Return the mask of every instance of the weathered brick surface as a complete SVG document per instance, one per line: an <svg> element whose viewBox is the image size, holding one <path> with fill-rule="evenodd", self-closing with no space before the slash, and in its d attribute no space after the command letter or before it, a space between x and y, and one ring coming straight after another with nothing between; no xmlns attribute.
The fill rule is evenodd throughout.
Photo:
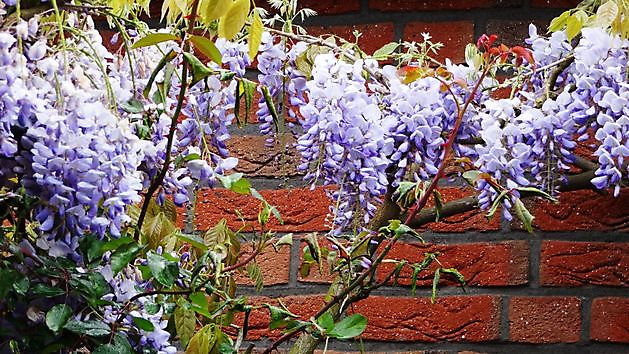
<svg viewBox="0 0 629 354"><path fill-rule="evenodd" d="M429 1L401 0L388 0L384 1L380 0L369 0L369 8L382 11L429 11L452 10L465 10L479 8L485 8L495 6L512 6L521 4L522 0L473 0L475 1L457 0Z"/></svg>
<svg viewBox="0 0 629 354"><path fill-rule="evenodd" d="M572 286L591 285L624 286L629 285L629 243L581 242L559 241L543 241L541 249L540 270L540 283L545 286Z"/></svg>
<svg viewBox="0 0 629 354"><path fill-rule="evenodd" d="M322 188L316 188L313 192L307 188L297 188L293 189L271 190L259 191L270 204L276 206L283 219L284 223L280 224L273 216L266 228L276 231L292 232L313 231L326 231L330 229L324 225L329 205L329 200ZM242 195L223 189L210 190L206 189L199 191L196 213L196 221L198 230L205 230L214 225L222 218L227 219L229 227L238 228L243 226L242 216L245 225L244 232L251 232L253 227L259 231L259 225L257 221L260 205L260 201L248 195Z"/></svg>
<svg viewBox="0 0 629 354"><path fill-rule="evenodd" d="M400 260L405 259L410 263L418 263L422 261L426 252L432 253L437 252L441 254L438 258L443 267L457 269L463 274L468 285L481 286L506 286L527 284L528 280L528 243L524 241L512 241L508 242L462 244L448 245L437 245L414 243L398 243L392 248L388 258ZM431 286L434 271L439 265L435 263L430 269L419 273L418 280L418 286ZM401 273L398 283L404 285L410 285L412 272L411 267L405 267ZM386 263L380 269L378 273L379 282L384 280L389 273L395 269L394 264ZM443 276L440 284L456 284L447 277Z"/></svg>
<svg viewBox="0 0 629 354"><path fill-rule="evenodd" d="M625 232L629 231L629 218L629 190L626 188L621 190L620 196L615 198L608 194L603 194L588 190L561 193L559 197L559 203L555 204L545 201L537 200L531 211L535 217L533 223L536 228L543 231L568 231L581 230L616 231Z"/></svg>
<svg viewBox="0 0 629 354"><path fill-rule="evenodd" d="M499 331L500 301L498 297L490 296L451 296L438 298L435 304L431 304L430 299L426 298L372 296L357 303L353 308L354 312L364 314L369 320L367 328L363 335L364 339L384 341L419 341L426 342L449 341L462 341L479 342L498 339Z"/></svg>
<svg viewBox="0 0 629 354"><path fill-rule="evenodd" d="M576 297L511 297L509 305L509 333L511 341L527 343L573 343L579 341L581 324L581 300Z"/></svg>
<svg viewBox="0 0 629 354"><path fill-rule="evenodd" d="M290 246L282 246L277 252L271 247L267 248L266 250L255 257L255 261L261 268L264 279L264 286L270 286L288 283L290 267ZM237 284L248 285L252 285L254 284L247 275L246 267L243 267L240 273L238 273L235 279ZM242 246L241 252L242 256L241 260L251 254L252 250L251 244L246 244Z"/></svg>
<svg viewBox="0 0 629 354"><path fill-rule="evenodd" d="M591 310L590 336L592 340L603 342L610 342L629 343L629 323L628 319L629 311L629 298L623 297L608 297L604 298L597 298L593 300Z"/></svg>
<svg viewBox="0 0 629 354"><path fill-rule="evenodd" d="M526 46L524 40L529 37L529 25L532 23L537 26L538 34L544 33L548 24L547 21L536 21L526 20L522 21L508 20L499 20L493 19L487 21L487 25L485 33L498 35L498 39L495 43L502 43L508 46Z"/></svg>
<svg viewBox="0 0 629 354"><path fill-rule="evenodd" d="M281 139L277 139L271 146L267 146L265 141L268 137L259 135L235 136L228 140L227 145L231 155L238 158L239 162L235 169L236 172L242 172L248 177L266 177L275 178L294 177L302 174L297 171L296 167L300 160L299 154L292 146L295 140L289 133L284 139L285 146L282 146Z"/></svg>
<svg viewBox="0 0 629 354"><path fill-rule="evenodd" d="M359 47L368 54L372 54L376 50L386 44L394 40L394 28L392 23L373 23L375 24L346 26L330 26L308 27L308 33L317 36L327 34L335 34L350 42L354 43L356 39L353 33L355 30L362 34L358 41Z"/></svg>
<svg viewBox="0 0 629 354"><path fill-rule="evenodd" d="M464 62L464 49L467 44L473 41L474 24L470 21L453 21L451 22L411 22L407 24L404 30L404 39L410 41L422 42L423 40L421 33L425 32L429 32L432 37L431 42L440 42L444 44L444 48L440 49L437 59L442 60L449 58L454 62Z"/></svg>

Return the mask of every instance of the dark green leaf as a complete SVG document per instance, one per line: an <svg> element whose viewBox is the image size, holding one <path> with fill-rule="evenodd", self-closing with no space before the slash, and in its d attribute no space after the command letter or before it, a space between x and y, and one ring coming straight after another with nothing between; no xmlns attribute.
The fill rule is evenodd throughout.
<svg viewBox="0 0 629 354"><path fill-rule="evenodd" d="M163 42L172 40L177 41L179 40L179 37L169 33L150 33L133 44L132 49L148 46L154 45Z"/></svg>
<svg viewBox="0 0 629 354"><path fill-rule="evenodd" d="M65 294L65 291L59 288L55 287L51 287L41 284L36 284L31 288L30 292L35 296L52 297L59 296Z"/></svg>
<svg viewBox="0 0 629 354"><path fill-rule="evenodd" d="M537 188L533 187L518 187L517 190L522 193L530 193L534 195L536 195L553 202L558 202L558 200L546 192Z"/></svg>
<svg viewBox="0 0 629 354"><path fill-rule="evenodd" d="M126 337L119 334L115 334L113 343L109 344L104 344L97 347L91 354L130 354L134 353L134 352Z"/></svg>
<svg viewBox="0 0 629 354"><path fill-rule="evenodd" d="M129 244L134 242L133 238L131 237L122 237L117 239L113 239L107 242L102 245L101 251L104 252L111 250L115 250L124 245Z"/></svg>
<svg viewBox="0 0 629 354"><path fill-rule="evenodd" d="M133 321L136 325L139 328L145 331L150 332L154 331L154 326L152 322L146 319L139 317L132 317Z"/></svg>
<svg viewBox="0 0 629 354"><path fill-rule="evenodd" d="M279 132L279 117L274 104L273 99L270 93L269 88L263 85L260 85L264 100L271 116L276 129L276 132Z"/></svg>
<svg viewBox="0 0 629 354"><path fill-rule="evenodd" d="M193 78L191 84L192 86L201 80L213 74L214 72L204 64L194 55L186 52L183 53L184 58L190 65L191 70Z"/></svg>
<svg viewBox="0 0 629 354"><path fill-rule="evenodd" d="M64 304L58 304L54 306L47 312L45 322L48 328L54 332L57 333L64 327L72 315L72 309L68 305Z"/></svg>
<svg viewBox="0 0 629 354"><path fill-rule="evenodd" d="M125 267L142 251L143 247L137 243L133 242L121 246L111 255L110 262L113 274L116 274Z"/></svg>
<svg viewBox="0 0 629 354"><path fill-rule="evenodd" d="M26 294L29 288L30 284L30 282L28 278L24 276L22 276L16 280L12 285L13 289L17 294L22 296Z"/></svg>
<svg viewBox="0 0 629 354"><path fill-rule="evenodd" d="M148 265L150 269L153 276L158 282L167 287L172 287L179 274L179 268L177 263L169 261L165 258L158 254L150 251L147 255Z"/></svg>
<svg viewBox="0 0 629 354"><path fill-rule="evenodd" d="M101 321L94 320L80 321L73 319L68 321L64 327L65 329L80 335L85 335L99 337L109 335L111 332L110 328L108 325Z"/></svg>
<svg viewBox="0 0 629 354"><path fill-rule="evenodd" d="M367 325L367 318L362 315L358 314L354 314L345 318L336 324L332 330L327 333L330 337L341 339L348 339L356 337L360 335L365 329Z"/></svg>

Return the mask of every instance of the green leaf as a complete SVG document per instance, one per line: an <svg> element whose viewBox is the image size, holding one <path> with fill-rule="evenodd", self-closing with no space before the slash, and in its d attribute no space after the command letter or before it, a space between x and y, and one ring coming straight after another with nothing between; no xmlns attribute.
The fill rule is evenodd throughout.
<svg viewBox="0 0 629 354"><path fill-rule="evenodd" d="M163 42L172 40L177 41L179 40L179 37L169 33L150 33L136 42L132 45L132 49L136 49L142 47L154 45Z"/></svg>
<svg viewBox="0 0 629 354"><path fill-rule="evenodd" d="M204 55L219 65L222 65L222 56L220 52L213 42L209 39L205 37L197 35L191 35L190 40L199 51Z"/></svg>
<svg viewBox="0 0 629 354"><path fill-rule="evenodd" d="M293 244L293 234L291 233L289 233L284 235L280 238L274 243L274 246L276 249L284 245L289 245L289 246Z"/></svg>
<svg viewBox="0 0 629 354"><path fill-rule="evenodd" d="M232 5L221 18L220 16L218 27L218 35L229 40L233 39L237 33L241 30L245 23L250 9L250 0L235 0Z"/></svg>
<svg viewBox="0 0 629 354"><path fill-rule="evenodd" d="M80 321L72 319L65 324L64 329L71 331L80 335L85 335L97 337L100 337L108 335L111 333L110 327L102 321L94 320Z"/></svg>
<svg viewBox="0 0 629 354"><path fill-rule="evenodd" d="M144 106L142 102L135 98L133 98L129 100L120 104L120 108L129 113L142 113L144 110Z"/></svg>
<svg viewBox="0 0 629 354"><path fill-rule="evenodd" d="M143 250L143 246L133 242L121 246L111 255L110 262L113 274L116 274L125 267Z"/></svg>
<svg viewBox="0 0 629 354"><path fill-rule="evenodd" d="M463 173L462 176L470 185L475 186L476 183L480 177L481 173L481 171L477 170L470 170Z"/></svg>
<svg viewBox="0 0 629 354"><path fill-rule="evenodd" d="M239 78L238 81L238 99L237 101L239 104L240 98L244 96L245 100L245 116L243 121L246 125L247 119L250 113L253 103L253 96L257 86L258 85L254 82L245 78ZM236 116L238 120L238 115L236 115ZM240 121L239 119L239 124L241 124Z"/></svg>
<svg viewBox="0 0 629 354"><path fill-rule="evenodd" d="M258 292L262 290L263 286L263 273L261 269L257 263L253 261L251 261L247 266L247 272L248 276L252 281L254 283L255 287Z"/></svg>
<svg viewBox="0 0 629 354"><path fill-rule="evenodd" d="M241 178L231 184L230 189L231 190L237 193L241 194L246 195L250 194L251 185L249 181L245 178Z"/></svg>
<svg viewBox="0 0 629 354"><path fill-rule="evenodd" d="M205 78L213 74L214 72L199 60L197 57L190 53L184 52L183 54L184 58L190 65L192 73L193 78L190 85L193 85Z"/></svg>
<svg viewBox="0 0 629 354"><path fill-rule="evenodd" d="M253 14L250 28L249 29L248 46L248 50L249 58L253 61L258 52L262 37L263 31L263 24L260 16L258 11L253 11Z"/></svg>
<svg viewBox="0 0 629 354"><path fill-rule="evenodd" d="M534 217L528 210L523 203L518 197L514 203L514 207L516 214L520 220L523 224L525 228L529 233L533 232L532 226L532 222Z"/></svg>
<svg viewBox="0 0 629 354"><path fill-rule="evenodd" d="M317 320L317 324L321 327L327 332L331 331L334 327L334 320L332 316L329 312L325 312L324 314L320 316Z"/></svg>
<svg viewBox="0 0 629 354"><path fill-rule="evenodd" d="M149 252L147 255L148 267L149 267L154 278L160 283L168 288L172 287L179 274L179 268L177 263L169 261L162 256L154 252Z"/></svg>
<svg viewBox="0 0 629 354"><path fill-rule="evenodd" d="M360 335L366 329L367 323L367 318L362 315L358 314L354 314L345 318L336 324L332 330L327 333L330 337L341 339L348 339L356 337Z"/></svg>
<svg viewBox="0 0 629 354"><path fill-rule="evenodd" d="M146 319L139 317L132 317L133 321L136 325L139 328L145 331L150 332L154 331L154 326L152 322Z"/></svg>
<svg viewBox="0 0 629 354"><path fill-rule="evenodd" d="M171 49L162 57L155 68L151 74L143 91L143 96L148 98L151 89L154 82L157 77L158 73L172 60L178 55ZM158 92L160 91L155 91Z"/></svg>
<svg viewBox="0 0 629 354"><path fill-rule="evenodd" d="M30 290L30 291L34 296L51 297L59 296L65 294L65 291L59 288L55 287L51 287L41 284L35 284Z"/></svg>
<svg viewBox="0 0 629 354"><path fill-rule="evenodd" d="M174 318L176 331L182 344L183 348L186 348L190 340L195 333L196 321L196 316L194 312L186 306L186 303L184 299L180 298L174 311Z"/></svg>
<svg viewBox="0 0 629 354"><path fill-rule="evenodd" d="M287 326L291 318L298 318L298 316L285 309L267 304L263 304L269 309L270 317L270 322L269 327L271 330Z"/></svg>
<svg viewBox="0 0 629 354"><path fill-rule="evenodd" d="M433 196L435 203L436 217L435 221L439 221L441 213L441 211L443 207L443 199L441 194L437 189L433 189Z"/></svg>
<svg viewBox="0 0 629 354"><path fill-rule="evenodd" d="M386 44L380 48L375 51L371 57L377 60L386 60L400 45L399 43L395 42L391 42L387 44Z"/></svg>
<svg viewBox="0 0 629 354"><path fill-rule="evenodd" d="M465 278L457 269L453 268L441 268L440 272L446 274L448 274L454 277L461 286L465 286L466 284Z"/></svg>
<svg viewBox="0 0 629 354"><path fill-rule="evenodd" d="M102 250L104 242L91 235L83 237L79 241L79 249L82 255L87 262L90 263L101 259L104 251Z"/></svg>
<svg viewBox="0 0 629 354"><path fill-rule="evenodd" d="M101 346L96 347L92 354L133 354L134 352L126 337L123 336L117 333L114 337L113 343L100 345Z"/></svg>
<svg viewBox="0 0 629 354"><path fill-rule="evenodd" d="M556 203L558 200L548 193L544 191L534 187L517 187L519 188L515 188L520 192L525 193L530 193L534 195L538 195L543 198Z"/></svg>
<svg viewBox="0 0 629 354"><path fill-rule="evenodd" d="M273 121L277 133L279 130L279 117L274 104L273 99L271 95L268 87L263 85L260 85L261 90L263 95L263 97Z"/></svg>
<svg viewBox="0 0 629 354"><path fill-rule="evenodd" d="M208 247L205 245L205 241L200 237L196 235L192 234L175 233L176 237L184 242L188 243L194 247L201 250L202 251L207 251Z"/></svg>
<svg viewBox="0 0 629 354"><path fill-rule="evenodd" d="M107 251L114 250L115 250L121 247L121 246L133 243L134 241L132 237L122 237L117 239L113 239L107 242L102 245L101 250L103 253Z"/></svg>
<svg viewBox="0 0 629 354"><path fill-rule="evenodd" d="M489 219L491 219L497 210L503 200L506 198L509 192L510 191L505 189L496 197L486 216Z"/></svg>
<svg viewBox="0 0 629 354"><path fill-rule="evenodd" d="M30 283L29 279L25 276L21 276L23 277L18 278L12 285L13 290L19 295L24 296L27 292L29 288L30 284Z"/></svg>
<svg viewBox="0 0 629 354"><path fill-rule="evenodd" d="M58 333L66 324L72 315L72 309L68 305L64 304L58 304L54 306L47 312L45 322L48 328L54 332L54 333Z"/></svg>
<svg viewBox="0 0 629 354"><path fill-rule="evenodd" d="M435 303L437 297L438 289L438 284L440 280L440 274L441 268L437 268L435 271L433 280L432 284L432 288L431 303Z"/></svg>

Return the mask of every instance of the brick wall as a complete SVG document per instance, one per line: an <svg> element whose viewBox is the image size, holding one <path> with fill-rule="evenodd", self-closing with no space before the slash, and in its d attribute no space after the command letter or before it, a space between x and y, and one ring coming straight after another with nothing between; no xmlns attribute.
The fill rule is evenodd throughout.
<svg viewBox="0 0 629 354"><path fill-rule="evenodd" d="M418 262L428 250L441 252L443 266L459 268L469 283L466 292L443 279L437 304L431 304L428 274L421 276L416 296L411 298L408 287L410 274L402 274L401 285L381 288L371 297L358 303L352 310L368 316L369 324L363 337L365 350L370 352L433 353L553 352L616 353L629 351L629 191L624 189L619 199L587 190L563 193L559 205L533 201L529 206L536 217L534 234L523 232L519 225L495 218L489 223L478 210L427 225L423 236L430 244L405 243L397 244L390 255L395 258ZM453 0L429 1L396 0L302 0L301 4L319 11L319 15L306 25L313 34L334 33L351 40L353 29L364 33L359 42L370 52L391 41L417 39L421 32L430 32L435 40L445 43L444 56L461 61L464 46L483 33L498 33L507 44L516 44L526 37L528 23L533 22L544 28L564 8L575 5L579 1L561 0ZM294 167L298 158L293 150L283 155L279 149L266 149L262 138L255 134L255 124L235 131L229 148L241 161L238 170L247 174L270 203L277 206L285 221L284 225L270 224L278 233L293 232L296 240L305 233L327 230L323 223L329 206L322 187L311 191L305 186ZM265 272L265 287L260 294L248 286L243 289L256 303L279 298L291 310L307 318L322 305L330 277L314 274L304 278L299 276L300 247L297 242L291 249L263 254L258 260ZM232 227L241 225L237 213L252 223L257 220L258 204L254 200L222 190L200 192L196 218L201 230L209 227L225 216ZM281 334L277 331L269 332L265 312L251 315L248 340L267 342ZM450 185L442 191L448 201L473 192L468 189ZM360 350L356 341L338 342L329 345L335 351L348 352Z"/></svg>

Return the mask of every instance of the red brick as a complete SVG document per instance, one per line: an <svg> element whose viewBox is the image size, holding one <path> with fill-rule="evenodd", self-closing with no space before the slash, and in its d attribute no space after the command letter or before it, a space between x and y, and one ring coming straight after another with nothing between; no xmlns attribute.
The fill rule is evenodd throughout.
<svg viewBox="0 0 629 354"><path fill-rule="evenodd" d="M308 27L307 29L308 33L315 36L319 36L327 34L334 34L352 43L356 42L356 39L353 33L355 30L362 34L358 40L358 44L362 50L369 54L373 54L374 51L386 44L394 41L394 27L392 23L373 23L375 24L344 26L330 26Z"/></svg>
<svg viewBox="0 0 629 354"><path fill-rule="evenodd" d="M112 43L111 40L114 34L118 33L118 31L108 30L100 30L99 32L102 38L103 45L109 52L114 53L124 49L123 40L121 35L116 42Z"/></svg>
<svg viewBox="0 0 629 354"><path fill-rule="evenodd" d="M298 9L307 8L317 11L318 16L339 14L346 13L356 12L360 11L360 0L347 0L343 1L331 0L299 0L298 5ZM277 10L271 8L266 1L255 2L257 6L265 8L273 13L277 13Z"/></svg>
<svg viewBox="0 0 629 354"><path fill-rule="evenodd" d="M594 285L617 286L627 286L629 282L629 243L581 242L557 241L543 241L541 248L540 270L541 284L545 286L571 286Z"/></svg>
<svg viewBox="0 0 629 354"><path fill-rule="evenodd" d="M227 146L232 156L236 157L240 160L234 171L243 173L248 177L274 177L278 178L293 177L301 174L295 169L301 158L298 152L293 148L294 138L288 133L285 139L286 149L280 144L281 138L276 139L272 146L268 147L265 142L266 136L259 135L241 136L234 136L227 141Z"/></svg>
<svg viewBox="0 0 629 354"><path fill-rule="evenodd" d="M557 204L542 200L538 200L531 209L535 218L532 224L541 231L564 231L585 230L612 231L625 232L629 231L629 224L626 219L629 214L629 190L625 188L621 192L619 196L615 198L609 194L586 190L561 193Z"/></svg>
<svg viewBox="0 0 629 354"><path fill-rule="evenodd" d="M528 280L528 243L524 241L508 241L510 242L439 245L412 243L398 243L392 249L387 258L400 260L405 259L410 263L417 263L422 261L426 252L432 253L437 252L441 254L438 258L444 268L457 268L464 276L468 285L481 286L509 286L526 284ZM434 263L430 269L419 273L417 285L422 286L431 286L434 271L438 264ZM399 276L398 283L404 285L410 285L412 271L411 267L405 267ZM381 282L396 267L392 264L384 263L379 269L378 278ZM456 284L456 282L448 281L449 277L443 276L440 284Z"/></svg>
<svg viewBox="0 0 629 354"><path fill-rule="evenodd" d="M597 298L593 300L591 310L590 336L592 340L603 342L610 342L629 343L629 321L626 320L629 313L629 298L619 297L608 297L606 298Z"/></svg>
<svg viewBox="0 0 629 354"><path fill-rule="evenodd" d="M470 21L455 21L451 22L412 22L407 24L404 30L404 40L420 42L424 40L421 35L422 32L428 32L432 35L432 43L439 42L445 45L439 52L438 60L443 61L448 57L454 62L459 63L464 61L464 49L467 44L473 41L474 24Z"/></svg>
<svg viewBox="0 0 629 354"><path fill-rule="evenodd" d="M521 3L521 0L477 0L473 1L463 0L422 1L410 0L390 0L386 1L378 0L369 0L369 8L382 11L429 11L452 10L464 10L480 8L484 8L498 6L513 6Z"/></svg>
<svg viewBox="0 0 629 354"><path fill-rule="evenodd" d="M451 216L443 219L438 222L428 223L424 229L429 229L435 232L446 233L454 233L472 231L480 231L480 232L500 230L500 217L494 217L488 221L486 217L486 212L479 209L476 209L471 211L456 215ZM475 193L470 188L465 189L450 187L439 188L444 202L448 202L469 196ZM427 204L428 209L435 205L432 197ZM500 213L495 214L500 215Z"/></svg>
<svg viewBox="0 0 629 354"><path fill-rule="evenodd" d="M509 307L509 332L511 341L529 343L573 343L579 341L581 324L581 300L576 297L511 297Z"/></svg>
<svg viewBox="0 0 629 354"><path fill-rule="evenodd" d="M270 220L267 229L284 232L321 231L326 231L330 229L324 225L330 201L322 188L316 188L313 192L307 188L295 188L297 189L267 190L259 191L270 204L276 206L284 221L282 226L273 216ZM204 189L199 192L196 213L196 222L198 230L205 230L213 226L222 218L226 218L231 228L240 228L245 226L243 233L252 231L252 226L259 230L257 219L260 206L260 201L250 196L237 194L223 189ZM244 219L244 224L240 217Z"/></svg>
<svg viewBox="0 0 629 354"><path fill-rule="evenodd" d="M534 7L557 8L572 8L577 6L582 0L532 0L531 5Z"/></svg>
<svg viewBox="0 0 629 354"><path fill-rule="evenodd" d="M496 340L499 334L500 301L498 297L490 296L463 296L441 297L434 304L427 298L372 296L359 302L352 307L355 312L365 315L368 319L368 325L362 337L368 340L393 341L421 341L426 342L449 341L461 341L478 342Z"/></svg>
<svg viewBox="0 0 629 354"><path fill-rule="evenodd" d="M287 284L289 277L290 251L290 246L282 246L277 252L271 247L268 248L256 257L255 261L261 268L264 279L264 286L269 286L283 284ZM246 267L242 267L242 272L235 277L237 284L248 285L253 285L253 283L248 276L246 271ZM251 254L252 249L251 244L246 244L241 248L242 256L241 260L245 257Z"/></svg>

